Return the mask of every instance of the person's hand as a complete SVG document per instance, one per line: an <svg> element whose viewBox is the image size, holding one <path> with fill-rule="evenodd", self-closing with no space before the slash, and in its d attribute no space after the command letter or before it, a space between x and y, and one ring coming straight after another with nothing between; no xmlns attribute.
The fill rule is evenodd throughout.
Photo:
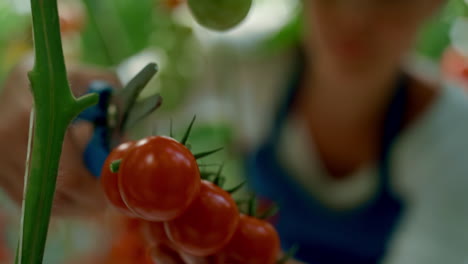
<svg viewBox="0 0 468 264"><path fill-rule="evenodd" d="M0 185L14 201L21 203L23 195L24 174L28 140L29 123L32 104L32 97L27 76L27 72L32 69L32 60L29 58L16 67L9 75L1 90L0 97L0 146L2 150L0 154ZM53 215L81 216L100 212L105 207L106 201L98 180L92 176L83 164L83 152L93 132L93 126L88 123L77 123L70 126L65 136L62 152L53 207ZM77 96L86 93L89 83L97 79L106 81L117 87L119 83L115 75L109 72L75 67L69 67L69 79L73 92Z"/></svg>

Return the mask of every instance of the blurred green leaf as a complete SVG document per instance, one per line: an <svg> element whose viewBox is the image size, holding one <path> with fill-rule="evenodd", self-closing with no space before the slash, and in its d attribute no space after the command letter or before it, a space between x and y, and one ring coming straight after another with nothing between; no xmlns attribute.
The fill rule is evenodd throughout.
<svg viewBox="0 0 468 264"><path fill-rule="evenodd" d="M30 20L27 16L18 14L15 10L11 3L7 1L0 1L0 83L2 82L4 77L6 73L15 61L10 61L7 55L10 51L9 48L16 45L12 45L13 41L25 40L25 38L30 37L30 32L26 30L30 24ZM10 56L13 54L9 54Z"/></svg>
<svg viewBox="0 0 468 264"><path fill-rule="evenodd" d="M449 33L452 23L457 17L464 16L468 16L468 5L464 4L464 0L449 0L438 15L429 21L421 33L417 45L417 51L433 60L439 60L446 47L450 45L451 39L450 41Z"/></svg>
<svg viewBox="0 0 468 264"><path fill-rule="evenodd" d="M291 17L290 21L283 26L278 32L274 34L265 41L264 41L262 49L266 52L275 52L281 50L293 48L297 47L300 42L302 37L303 25L303 11L297 10L295 14Z"/></svg>
<svg viewBox="0 0 468 264"><path fill-rule="evenodd" d="M108 66L114 66L148 46L149 39L153 30L153 22L152 18L153 4L153 0L139 0L139 2L123 0L102 0L98 1L90 0L82 0L87 8L88 18L88 23L83 35L83 59L87 62L99 65Z"/></svg>
<svg viewBox="0 0 468 264"><path fill-rule="evenodd" d="M138 2L125 0L83 0L88 10L88 24L82 35L83 60L88 63L103 66L116 66L128 58L148 48L156 50L165 58L170 58L162 64L156 88L165 100L159 112L171 111L181 104L196 73L195 68L198 57L198 49L192 33L192 29L176 22L172 13L157 0L139 0Z"/></svg>
<svg viewBox="0 0 468 264"><path fill-rule="evenodd" d="M446 47L450 44L449 32L451 23L444 21L440 15L429 22L423 30L420 35L416 47L418 52L423 55L431 59L435 60L439 60Z"/></svg>

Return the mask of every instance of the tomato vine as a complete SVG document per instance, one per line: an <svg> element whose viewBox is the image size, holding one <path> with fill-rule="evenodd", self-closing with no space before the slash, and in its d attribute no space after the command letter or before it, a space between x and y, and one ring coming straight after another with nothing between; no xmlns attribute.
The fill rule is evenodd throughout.
<svg viewBox="0 0 468 264"><path fill-rule="evenodd" d="M25 173L25 185L22 209L21 227L16 259L16 264L30 264L42 263L50 218L63 141L67 127L74 117L88 107L98 102L98 94L90 94L77 99L72 93L68 82L61 40L57 0L31 0L32 19L34 40L35 58L34 66L29 75L34 102L31 114L27 161Z"/></svg>

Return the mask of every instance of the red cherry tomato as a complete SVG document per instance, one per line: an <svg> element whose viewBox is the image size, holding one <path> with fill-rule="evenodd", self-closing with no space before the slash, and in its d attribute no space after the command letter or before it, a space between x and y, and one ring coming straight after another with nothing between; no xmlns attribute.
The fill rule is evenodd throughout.
<svg viewBox="0 0 468 264"><path fill-rule="evenodd" d="M140 233L128 230L116 239L113 244L108 256L108 263L123 263L127 264L135 263L134 260L138 259L142 259L146 258L146 246L142 237Z"/></svg>
<svg viewBox="0 0 468 264"><path fill-rule="evenodd" d="M155 263L152 259L151 252L151 248L147 247L145 251L145 253L143 257L142 256L141 261L137 261L136 263L149 264L158 264L160 263ZM135 263L134 261L133 263Z"/></svg>
<svg viewBox="0 0 468 264"><path fill-rule="evenodd" d="M165 223L166 234L176 247L186 252L195 256L207 256L216 253L228 243L235 231L239 220L239 216L238 209L234 200L228 193L212 183L206 181L202 181L199 195L182 216Z"/></svg>
<svg viewBox="0 0 468 264"><path fill-rule="evenodd" d="M145 222L143 226L143 232L147 240L150 244L167 244L165 245L171 244L166 234L166 232L164 226L164 222Z"/></svg>
<svg viewBox="0 0 468 264"><path fill-rule="evenodd" d="M117 219L116 232L116 236L113 238L111 247L108 253L100 263L107 264L136 264L134 263L143 264L154 264L149 254L149 248L141 232L142 226L146 223L139 219L124 217L121 219Z"/></svg>
<svg viewBox="0 0 468 264"><path fill-rule="evenodd" d="M110 166L113 161L121 159L125 157L129 152L131 148L135 145L135 141L130 141L120 145L113 150L112 151L107 158L103 166L101 173L101 184L108 199L111 204L120 211L125 214L130 216L134 215L128 208L122 199L118 186L118 173L114 173L110 170Z"/></svg>
<svg viewBox="0 0 468 264"><path fill-rule="evenodd" d="M122 197L129 209L141 218L150 221L166 221L174 219L183 213L195 198L199 192L200 188L200 174L196 160L192 153L182 144L171 138L159 136L142 139L137 142L135 146L123 160L119 170L119 187Z"/></svg>
<svg viewBox="0 0 468 264"><path fill-rule="evenodd" d="M280 241L279 236L274 227L269 222L245 215L241 215L237 230L225 250L226 256L233 263L265 264L272 264L276 263L280 250Z"/></svg>

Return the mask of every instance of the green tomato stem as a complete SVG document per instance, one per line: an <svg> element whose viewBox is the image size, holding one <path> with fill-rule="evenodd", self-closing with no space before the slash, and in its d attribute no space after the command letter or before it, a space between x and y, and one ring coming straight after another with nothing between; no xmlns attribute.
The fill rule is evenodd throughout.
<svg viewBox="0 0 468 264"><path fill-rule="evenodd" d="M32 111L25 177L25 192L23 200L22 214L20 234L16 260L16 264L33 264L42 263L55 190L59 164L65 132L71 120L87 107L97 103L99 95L95 94L87 95L77 99L73 96L68 83L62 46L58 12L56 0L31 0L35 54L34 68L29 74L34 102Z"/></svg>
<svg viewBox="0 0 468 264"><path fill-rule="evenodd" d="M267 219L275 215L279 212L279 209L277 205L275 204L266 209L261 215L258 216L259 219Z"/></svg>
<svg viewBox="0 0 468 264"><path fill-rule="evenodd" d="M257 199L255 195L252 195L252 196L249 201L248 208L248 215L252 216L253 217L257 217L257 211L258 203Z"/></svg>
<svg viewBox="0 0 468 264"><path fill-rule="evenodd" d="M242 182L236 186L230 189L228 189L225 191L231 194L234 194L235 193L239 190L245 185L246 185L246 183L248 182L244 181Z"/></svg>
<svg viewBox="0 0 468 264"><path fill-rule="evenodd" d="M110 168L108 169L110 169L112 173L118 173L119 170L121 165L122 160L120 159L115 161L114 161L110 164Z"/></svg>
<svg viewBox="0 0 468 264"><path fill-rule="evenodd" d="M280 260L278 260L276 264L285 264L294 257L299 249L299 245L298 244L294 244L286 253Z"/></svg>
<svg viewBox="0 0 468 264"><path fill-rule="evenodd" d="M224 147L222 147L212 150L204 152L194 154L195 159L201 159L205 157L209 156L220 151L224 149Z"/></svg>
<svg viewBox="0 0 468 264"><path fill-rule="evenodd" d="M196 115L195 114L191 121L183 137L180 142L181 144L186 145L187 145L187 141L189 137L194 123L196 119ZM171 129L172 132L172 129L171 127ZM171 125L172 128L172 124ZM171 133L173 132L170 133L173 134Z"/></svg>

